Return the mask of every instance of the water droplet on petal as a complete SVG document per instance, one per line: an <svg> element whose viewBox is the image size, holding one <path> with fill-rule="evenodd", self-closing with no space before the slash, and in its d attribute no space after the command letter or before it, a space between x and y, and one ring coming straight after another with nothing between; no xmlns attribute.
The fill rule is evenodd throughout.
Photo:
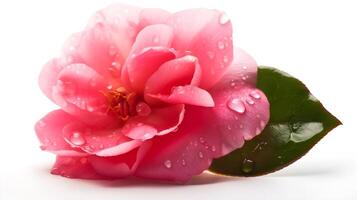
<svg viewBox="0 0 357 200"><path fill-rule="evenodd" d="M228 58L225 54L223 57L223 61L224 63L228 63Z"/></svg>
<svg viewBox="0 0 357 200"><path fill-rule="evenodd" d="M242 67L244 71L245 70L247 69L247 66L244 66Z"/></svg>
<svg viewBox="0 0 357 200"><path fill-rule="evenodd" d="M165 167L169 169L172 167L172 164L170 160L166 160L164 163Z"/></svg>
<svg viewBox="0 0 357 200"><path fill-rule="evenodd" d="M181 162L182 166L186 166L186 161L183 159Z"/></svg>
<svg viewBox="0 0 357 200"><path fill-rule="evenodd" d="M215 152L216 151L216 147L214 146L212 146L211 149L212 152Z"/></svg>
<svg viewBox="0 0 357 200"><path fill-rule="evenodd" d="M115 56L116 55L118 51L116 47L114 46L110 46L109 49L109 55L111 56Z"/></svg>
<svg viewBox="0 0 357 200"><path fill-rule="evenodd" d="M245 173L249 173L253 170L254 164L254 162L252 160L248 159L244 159L243 164L242 162L241 170Z"/></svg>
<svg viewBox="0 0 357 200"><path fill-rule="evenodd" d="M239 126L242 130L244 128L243 124L240 124Z"/></svg>
<svg viewBox="0 0 357 200"><path fill-rule="evenodd" d="M207 54L209 58L209 59L213 59L215 56L214 52L208 51Z"/></svg>
<svg viewBox="0 0 357 200"><path fill-rule="evenodd" d="M151 109L149 105L144 102L139 102L136 106L136 111L139 116L147 116L151 113Z"/></svg>
<svg viewBox="0 0 357 200"><path fill-rule="evenodd" d="M261 98L260 94L256 91L252 91L250 94L250 96L256 99L260 99Z"/></svg>
<svg viewBox="0 0 357 200"><path fill-rule="evenodd" d="M38 122L38 127L42 128L46 126L46 123L45 122L41 120L41 121Z"/></svg>
<svg viewBox="0 0 357 200"><path fill-rule="evenodd" d="M93 112L94 111L94 107L88 105L87 108L88 112Z"/></svg>
<svg viewBox="0 0 357 200"><path fill-rule="evenodd" d="M203 143L205 142L203 138L201 137L200 136L199 140L202 144Z"/></svg>
<svg viewBox="0 0 357 200"><path fill-rule="evenodd" d="M254 100L250 99L252 98L247 98L246 101L249 105L254 105L255 104Z"/></svg>
<svg viewBox="0 0 357 200"><path fill-rule="evenodd" d="M201 152L198 153L199 158L203 158L203 153Z"/></svg>
<svg viewBox="0 0 357 200"><path fill-rule="evenodd" d="M109 84L107 87L108 90L111 90L113 87L113 85Z"/></svg>
<svg viewBox="0 0 357 200"><path fill-rule="evenodd" d="M71 143L77 146L79 146L85 144L85 140L80 132L73 132L72 136L70 138Z"/></svg>
<svg viewBox="0 0 357 200"><path fill-rule="evenodd" d="M229 100L227 104L228 108L229 108L234 111L238 113L243 114L245 111L245 106L244 104L240 99L236 98L231 98L233 99Z"/></svg>
<svg viewBox="0 0 357 200"><path fill-rule="evenodd" d="M223 25L230 21L230 20L226 13L223 13L220 15L219 22L222 26Z"/></svg>
<svg viewBox="0 0 357 200"><path fill-rule="evenodd" d="M158 43L159 42L159 38L160 37L157 36L153 37L152 43L153 42L154 43Z"/></svg>
<svg viewBox="0 0 357 200"><path fill-rule="evenodd" d="M173 88L176 93L177 91L177 94L184 94L185 90L184 92L184 87L182 86L178 86Z"/></svg>
<svg viewBox="0 0 357 200"><path fill-rule="evenodd" d="M225 47L224 42L222 41L220 41L217 43L218 49L223 50Z"/></svg>

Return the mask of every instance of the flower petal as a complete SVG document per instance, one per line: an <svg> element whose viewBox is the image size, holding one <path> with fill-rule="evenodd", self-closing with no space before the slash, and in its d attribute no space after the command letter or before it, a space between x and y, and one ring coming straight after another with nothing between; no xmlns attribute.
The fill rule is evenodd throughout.
<svg viewBox="0 0 357 200"><path fill-rule="evenodd" d="M221 144L220 141L220 135L210 130L205 121L205 117L209 109L200 107L190 107L188 108L184 119L177 132L175 132L150 140L153 142L152 147L145 156L143 160L140 164L134 175L143 178L165 180L179 182L184 182L190 179L194 175L200 174L210 166L212 159L220 155Z"/></svg>
<svg viewBox="0 0 357 200"><path fill-rule="evenodd" d="M120 129L96 129L88 127L82 123L74 122L66 125L63 129L64 138L66 142L72 146L80 149L89 154L94 154L98 156L104 157L113 156L124 154L139 146L142 142L137 140L133 140L127 137L122 134Z"/></svg>
<svg viewBox="0 0 357 200"><path fill-rule="evenodd" d="M62 130L65 125L72 122L77 120L65 112L61 110L56 110L49 113L38 122L36 123L35 128L36 133L38 138L41 143L41 149L63 156L85 156L86 153L78 149L72 148L64 139L62 134Z"/></svg>
<svg viewBox="0 0 357 200"><path fill-rule="evenodd" d="M230 86L233 87L238 87L247 84L255 87L257 75L257 64L255 60L248 54L246 52L239 48L235 48L234 55L234 59L232 62L231 66L230 66L225 74L219 82L214 86L216 89L221 88L226 88Z"/></svg>
<svg viewBox="0 0 357 200"><path fill-rule="evenodd" d="M169 94L171 90L174 86L186 85L190 84L196 86L199 84L201 76L201 69L197 60L198 59L192 56L188 55L183 57L174 59L167 62L161 65L159 69L155 72L152 75L148 80L146 84L145 93L150 94Z"/></svg>
<svg viewBox="0 0 357 200"><path fill-rule="evenodd" d="M239 148L244 144L244 140L249 140L260 134L268 122L270 114L269 111L269 103L264 93L257 89L247 85L240 86L229 86L225 89L221 88L211 91L211 93L215 101L216 106L212 110L213 118L211 118L213 124L214 123L222 137L222 148L223 154L227 154L233 150Z"/></svg>
<svg viewBox="0 0 357 200"><path fill-rule="evenodd" d="M215 10L203 9L193 9L189 10L186 10L173 14L168 21L168 24L174 28L174 39L171 46L177 50L185 51L189 51L198 58L199 61L202 68L202 73L201 88L209 88L215 84L219 80L220 80L233 58L232 29L231 23L224 13Z"/></svg>
<svg viewBox="0 0 357 200"><path fill-rule="evenodd" d="M122 155L111 157L106 157L106 158L94 156L90 157L90 162L93 167L96 171L97 172L102 175L113 178L122 178L126 177L130 175L134 172L148 150L150 148L151 144L150 142L147 142L143 144L138 148L134 150Z"/></svg>
<svg viewBox="0 0 357 200"><path fill-rule="evenodd" d="M129 58L128 58L127 62L124 67L122 73L122 80L128 82L126 85L129 85L133 90L137 92L141 92L144 90L145 84L147 80L160 66L160 65L169 60L175 58L175 54L169 49L165 47L149 47L151 48L146 48L137 54Z"/></svg>
<svg viewBox="0 0 357 200"><path fill-rule="evenodd" d="M59 175L69 178L91 179L107 179L110 178L99 174L94 170L92 166L88 161L88 157L77 157L61 156L57 156L56 161L51 171L52 174Z"/></svg>
<svg viewBox="0 0 357 200"><path fill-rule="evenodd" d="M147 94L148 97L172 104L184 104L200 106L207 107L212 107L215 105L211 95L210 94L210 93L205 90L195 86L190 85L186 85L184 86L180 86L174 87L169 95L155 94Z"/></svg>
<svg viewBox="0 0 357 200"><path fill-rule="evenodd" d="M73 59L73 57L69 56L64 56L57 58L53 59L46 63L42 69L38 80L40 88L45 95L50 99L53 100L52 97L52 89L54 85L56 85L57 81L57 77L61 70L66 67L66 66L78 61L78 59Z"/></svg>
<svg viewBox="0 0 357 200"><path fill-rule="evenodd" d="M59 73L57 83L52 89L52 97L56 103L62 107L67 112L77 117L77 118L90 125L106 126L118 124L115 117L110 116L106 113L107 103L106 97L100 91L105 91L108 84L106 80L95 71L84 64L73 64L67 66Z"/></svg>
<svg viewBox="0 0 357 200"><path fill-rule="evenodd" d="M147 9L143 9L140 14L140 18L139 27L142 28L143 28L150 25L159 24L165 24L165 23L170 16L170 13L162 9L154 8L145 8Z"/></svg>
<svg viewBox="0 0 357 200"><path fill-rule="evenodd" d="M122 130L123 134L133 139L142 140L146 140L150 139L156 135L163 135L167 134L176 130L182 121L184 117L185 110L184 105L173 105L168 107L153 109L150 115L146 116L137 116L129 119L127 123L124 126Z"/></svg>

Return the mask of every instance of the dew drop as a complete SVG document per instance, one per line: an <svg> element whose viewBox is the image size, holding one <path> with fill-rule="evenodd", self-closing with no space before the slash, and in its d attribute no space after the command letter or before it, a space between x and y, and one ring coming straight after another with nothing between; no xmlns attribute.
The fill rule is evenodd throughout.
<svg viewBox="0 0 357 200"><path fill-rule="evenodd" d="M166 160L164 163L164 166L169 169L172 167L172 164L170 160Z"/></svg>
<svg viewBox="0 0 357 200"><path fill-rule="evenodd" d="M226 13L223 13L220 15L219 22L222 26L223 25L229 22L230 20Z"/></svg>
<svg viewBox="0 0 357 200"><path fill-rule="evenodd" d="M240 124L239 126L242 130L244 128L243 124Z"/></svg>
<svg viewBox="0 0 357 200"><path fill-rule="evenodd" d="M158 43L159 42L159 38L160 37L157 36L153 37L152 43L153 42L154 43Z"/></svg>
<svg viewBox="0 0 357 200"><path fill-rule="evenodd" d="M207 54L209 58L210 59L214 59L215 55L214 52L208 51Z"/></svg>
<svg viewBox="0 0 357 200"><path fill-rule="evenodd" d="M139 102L136 106L136 111L139 116L147 116L151 113L151 109L149 105L144 102Z"/></svg>
<svg viewBox="0 0 357 200"><path fill-rule="evenodd" d="M107 87L108 90L111 90L113 87L113 85L109 84Z"/></svg>
<svg viewBox="0 0 357 200"><path fill-rule="evenodd" d="M41 120L41 121L38 122L38 127L43 128L47 125L46 124L45 122Z"/></svg>
<svg viewBox="0 0 357 200"><path fill-rule="evenodd" d="M227 104L228 108L229 108L234 111L238 113L243 114L245 111L245 106L244 104L240 99L236 98L231 98L233 99L229 100Z"/></svg>
<svg viewBox="0 0 357 200"><path fill-rule="evenodd" d="M203 153L201 152L198 153L199 158L203 158Z"/></svg>
<svg viewBox="0 0 357 200"><path fill-rule="evenodd" d="M242 164L241 169L244 173L249 173L253 170L254 164L254 162L252 160L245 158Z"/></svg>
<svg viewBox="0 0 357 200"><path fill-rule="evenodd" d="M109 55L111 56L115 56L117 53L117 48L114 46L110 46L109 49Z"/></svg>
<svg viewBox="0 0 357 200"><path fill-rule="evenodd" d="M252 91L250 94L250 96L256 99L260 99L261 98L260 94L256 91Z"/></svg>
<svg viewBox="0 0 357 200"><path fill-rule="evenodd" d="M81 133L79 132L73 132L73 133L70 139L71 143L73 143L75 145L79 146L85 144L85 141Z"/></svg>
<svg viewBox="0 0 357 200"><path fill-rule="evenodd" d="M218 49L223 50L225 47L224 42L222 41L220 41L217 43Z"/></svg>
<svg viewBox="0 0 357 200"><path fill-rule="evenodd" d="M252 98L247 98L246 101L249 105L254 105L255 104L254 100L250 99Z"/></svg>
<svg viewBox="0 0 357 200"><path fill-rule="evenodd" d="M184 92L184 87L182 86L178 86L173 88L176 93L177 91L177 94L184 94L185 90Z"/></svg>
<svg viewBox="0 0 357 200"><path fill-rule="evenodd" d="M225 54L223 57L223 61L224 63L228 63L228 61L229 61L227 56Z"/></svg>
<svg viewBox="0 0 357 200"><path fill-rule="evenodd" d="M186 166L186 161L183 159L181 162L182 166Z"/></svg>
<svg viewBox="0 0 357 200"><path fill-rule="evenodd" d="M214 146L212 146L211 149L212 152L215 152L216 151L216 147Z"/></svg>
<svg viewBox="0 0 357 200"><path fill-rule="evenodd" d="M230 125L227 125L227 129L229 130L233 130L232 129Z"/></svg>
<svg viewBox="0 0 357 200"><path fill-rule="evenodd" d="M257 127L255 131L255 135L259 135L257 134L261 133L261 129Z"/></svg>
<svg viewBox="0 0 357 200"><path fill-rule="evenodd" d="M263 128L265 127L265 123L262 119L260 122L260 127Z"/></svg>
<svg viewBox="0 0 357 200"><path fill-rule="evenodd" d="M202 144L203 143L205 142L203 138L201 137L200 136L199 140Z"/></svg>
<svg viewBox="0 0 357 200"><path fill-rule="evenodd" d="M245 70L247 69L247 66L244 66L242 67L244 71Z"/></svg>

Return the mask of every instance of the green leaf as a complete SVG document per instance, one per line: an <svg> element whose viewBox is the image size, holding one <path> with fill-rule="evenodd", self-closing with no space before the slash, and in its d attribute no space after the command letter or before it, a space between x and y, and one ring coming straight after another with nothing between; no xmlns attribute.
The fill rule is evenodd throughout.
<svg viewBox="0 0 357 200"><path fill-rule="evenodd" d="M341 124L339 120L327 111L317 99L313 96L302 82L283 72L273 68L265 67L259 67L257 87L265 93L270 103L270 120L268 124L261 134L250 141L246 142L242 148L238 149L223 157L214 160L209 170L212 172L225 175L240 176L257 176L273 172L289 165L303 156L322 138L331 130Z"/></svg>

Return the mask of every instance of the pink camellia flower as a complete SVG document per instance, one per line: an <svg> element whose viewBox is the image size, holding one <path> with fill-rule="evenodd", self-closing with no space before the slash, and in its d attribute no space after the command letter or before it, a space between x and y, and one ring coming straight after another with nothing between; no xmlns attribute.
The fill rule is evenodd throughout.
<svg viewBox="0 0 357 200"><path fill-rule="evenodd" d="M186 10L172 14L160 9L144 9L122 5L112 5L96 13L84 31L73 35L65 44L62 55L47 63L40 74L39 83L44 94L62 108L51 112L38 122L35 127L42 149L58 155L51 173L72 178L99 179L113 179L131 176L143 178L184 182L208 169L212 160L243 146L245 140L249 140L258 135L265 126L269 118L269 102L263 93L255 88L257 69L256 63L248 54L237 48L233 48L231 23L225 14L217 10L201 9Z"/></svg>

